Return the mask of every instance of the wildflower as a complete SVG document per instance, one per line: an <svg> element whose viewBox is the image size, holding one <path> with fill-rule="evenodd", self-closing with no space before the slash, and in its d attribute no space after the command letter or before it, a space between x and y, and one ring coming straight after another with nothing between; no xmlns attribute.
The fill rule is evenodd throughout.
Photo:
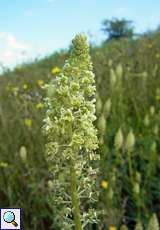
<svg viewBox="0 0 160 230"><path fill-rule="evenodd" d="M133 148L135 144L135 137L132 131L130 131L127 137L126 141L126 145L125 146L127 151L132 151Z"/></svg>
<svg viewBox="0 0 160 230"><path fill-rule="evenodd" d="M25 163L27 159L27 150L25 146L21 146L19 154L20 154L20 156L21 160Z"/></svg>
<svg viewBox="0 0 160 230"><path fill-rule="evenodd" d="M27 118L23 120L25 121L24 122L27 127L31 127L33 122L32 123L32 119Z"/></svg>
<svg viewBox="0 0 160 230"><path fill-rule="evenodd" d="M57 222L62 224L59 229L70 229L74 226L75 229L82 229L82 224L87 223L88 217L90 222L95 222L95 213L86 210L86 217L80 212L81 202L81 193L88 195L88 204L98 201L98 193L96 186L96 180L92 179L90 167L89 154L94 153L98 146L97 130L95 128L93 123L96 119L95 112L95 78L92 71L93 69L89 54L89 45L85 36L78 34L72 42L73 45L71 55L62 69L61 73L48 84L44 86L47 92L47 96L45 100L46 110L46 117L44 120L43 130L47 137L46 153L46 157L49 162L49 169L51 173L55 200L54 207L57 208ZM73 216L72 220L66 217L66 211L67 209L71 210ZM77 181L80 186L75 187L75 181ZM97 176L97 170L94 170L94 176ZM56 152L55 150L55 142L58 147ZM57 73L58 71L54 69L53 74ZM67 183L62 183L62 181L67 181ZM65 220L61 223L62 218ZM66 202L66 196L68 202ZM94 168L96 168L93 163Z"/></svg>
<svg viewBox="0 0 160 230"><path fill-rule="evenodd" d="M23 84L23 89L28 89L28 84Z"/></svg>
<svg viewBox="0 0 160 230"><path fill-rule="evenodd" d="M59 67L54 67L53 69L52 67L51 73L54 74L59 74L61 70L60 69Z"/></svg>
<svg viewBox="0 0 160 230"><path fill-rule="evenodd" d="M139 221L136 223L135 230L143 230L143 227L141 221Z"/></svg>
<svg viewBox="0 0 160 230"><path fill-rule="evenodd" d="M122 148L123 142L123 134L121 129L120 128L116 134L115 138L114 143L115 148L117 151Z"/></svg>
<svg viewBox="0 0 160 230"><path fill-rule="evenodd" d="M116 230L118 229L114 226L110 226L109 229L110 230Z"/></svg>
<svg viewBox="0 0 160 230"><path fill-rule="evenodd" d="M8 167L8 163L6 162L0 162L0 167L3 168L7 168Z"/></svg>
<svg viewBox="0 0 160 230"><path fill-rule="evenodd" d="M147 229L148 230L159 230L159 226L158 219L156 214L153 214L149 221L149 223Z"/></svg>
<svg viewBox="0 0 160 230"><path fill-rule="evenodd" d="M40 79L36 81L38 82L37 83L39 87L43 86L44 85L44 81Z"/></svg>
<svg viewBox="0 0 160 230"><path fill-rule="evenodd" d="M101 186L103 189L107 189L108 187L108 181L104 180L101 181Z"/></svg>
<svg viewBox="0 0 160 230"><path fill-rule="evenodd" d="M44 104L40 102L36 104L36 108L39 109L40 109L44 108Z"/></svg>

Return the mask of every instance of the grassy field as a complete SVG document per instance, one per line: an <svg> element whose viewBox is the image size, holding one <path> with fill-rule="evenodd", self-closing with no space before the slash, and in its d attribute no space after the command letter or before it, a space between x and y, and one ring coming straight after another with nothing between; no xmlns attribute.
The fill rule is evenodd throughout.
<svg viewBox="0 0 160 230"><path fill-rule="evenodd" d="M153 230L158 230L158 228L154 229L149 221L154 219L155 215L160 219L160 149L160 37L160 33L149 36L145 36L135 40L124 39L102 44L98 47L91 47L91 55L96 78L97 96L96 108L98 135L100 143L98 151L101 155L100 166L100 174L97 182L99 185L100 197L97 208L99 210L105 209L100 222L94 229L114 230L119 229L134 229L137 223L143 223L144 229ZM21 207L24 212L24 229L43 230L52 229L59 230L58 225L54 217L54 201L52 197L52 181L48 169L48 164L45 158L44 151L46 141L42 133L43 120L45 115L43 100L45 93L43 85L53 79L60 72L65 60L68 56L68 50L58 52L41 60L36 60L32 63L25 64L18 66L12 71L5 69L0 78L0 198L1 207Z"/></svg>

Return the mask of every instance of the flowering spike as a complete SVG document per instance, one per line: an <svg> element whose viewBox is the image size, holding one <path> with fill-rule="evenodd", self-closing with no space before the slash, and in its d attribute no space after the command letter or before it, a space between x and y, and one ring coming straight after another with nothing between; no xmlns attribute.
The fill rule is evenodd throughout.
<svg viewBox="0 0 160 230"><path fill-rule="evenodd" d="M92 211L92 203L94 203L98 194L96 186L96 181L95 177L98 170L90 165L90 161L98 159L98 155L93 151L98 147L97 142L97 131L92 123L96 120L95 111L95 81L89 54L89 46L86 38L84 35L78 34L72 42L73 46L71 55L65 64L58 76L53 79L49 85L45 85L47 92L47 98L45 98L46 112L46 116L43 129L48 139L48 143L46 145L46 152L50 165L50 171L53 176L53 192L55 204L54 204L58 209L57 218L58 222L62 224L61 228L66 230L71 229L75 226L76 230L80 230L84 227L88 220L95 221L96 214L93 208ZM87 208L83 210L85 206L84 200L87 201ZM63 180L60 180L61 175L63 175ZM62 223L61 219L63 216L64 222ZM86 214L82 213L82 209Z"/></svg>

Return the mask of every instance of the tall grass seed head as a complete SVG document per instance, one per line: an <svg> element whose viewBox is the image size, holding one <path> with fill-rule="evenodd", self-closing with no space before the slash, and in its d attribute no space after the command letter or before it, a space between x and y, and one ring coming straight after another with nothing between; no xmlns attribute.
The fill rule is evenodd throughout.
<svg viewBox="0 0 160 230"><path fill-rule="evenodd" d="M25 146L21 146L19 153L20 157L22 161L22 162L26 163L27 159L27 150Z"/></svg>
<svg viewBox="0 0 160 230"><path fill-rule="evenodd" d="M135 143L135 137L133 132L131 131L130 131L127 136L126 140L125 147L127 151L132 151L134 147Z"/></svg>
<svg viewBox="0 0 160 230"><path fill-rule="evenodd" d="M116 134L115 138L114 143L115 148L117 151L121 149L123 144L123 134L121 128L120 128Z"/></svg>

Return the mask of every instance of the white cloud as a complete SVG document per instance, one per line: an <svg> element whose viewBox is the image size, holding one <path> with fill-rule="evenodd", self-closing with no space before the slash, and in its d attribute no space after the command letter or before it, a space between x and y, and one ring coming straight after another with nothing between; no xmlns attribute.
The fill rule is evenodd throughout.
<svg viewBox="0 0 160 230"><path fill-rule="evenodd" d="M0 61L3 65L7 65L8 66L13 65L19 62L19 61L23 61L24 57L26 57L29 52L31 48L30 45L23 42L18 41L14 35L10 33L4 32L0 32Z"/></svg>

